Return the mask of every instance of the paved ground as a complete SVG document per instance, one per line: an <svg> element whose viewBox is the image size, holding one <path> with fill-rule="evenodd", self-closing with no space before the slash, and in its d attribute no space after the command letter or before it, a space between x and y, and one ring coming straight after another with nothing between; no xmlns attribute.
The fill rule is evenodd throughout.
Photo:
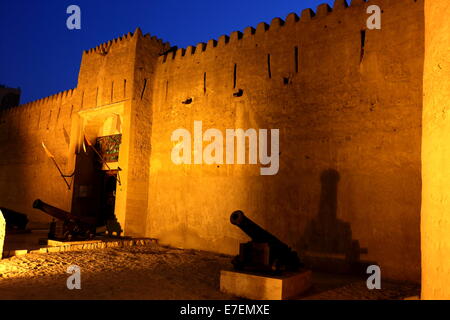
<svg viewBox="0 0 450 320"><path fill-rule="evenodd" d="M219 274L221 269L228 269L230 265L230 257L201 251L176 249L154 245L140 247L116 248L42 254L31 254L4 259L0 263L0 299L233 299L234 297L219 293ZM417 295L419 290L416 286L382 282L383 290L370 291L366 288L364 279L316 273L314 277L314 289L304 298L309 299L397 299ZM69 276L66 272L68 265L77 264L81 269L81 290L67 290L66 281Z"/></svg>
<svg viewBox="0 0 450 320"><path fill-rule="evenodd" d="M368 290L366 284L366 279L332 275L333 274L317 274L317 272L313 278L315 286L309 293L301 298L307 300L395 300L415 297L417 298L420 294L420 289L419 285L382 281L382 290Z"/></svg>
<svg viewBox="0 0 450 320"><path fill-rule="evenodd" d="M32 250L38 249L47 245L43 244L39 244L39 239L46 239L48 236L48 230L43 229L41 230L33 230L28 233L19 233L7 234L6 239L4 245L4 251L25 249Z"/></svg>
<svg viewBox="0 0 450 320"><path fill-rule="evenodd" d="M5 259L0 262L0 299L7 299L228 299L229 297L220 293L218 289L219 284L218 277L220 270L228 265L229 261L228 257L197 251L166 248L155 245L142 247L117 248L41 254L32 254ZM67 274L67 267L73 264L78 265L81 269L82 290L68 290L66 286Z"/></svg>

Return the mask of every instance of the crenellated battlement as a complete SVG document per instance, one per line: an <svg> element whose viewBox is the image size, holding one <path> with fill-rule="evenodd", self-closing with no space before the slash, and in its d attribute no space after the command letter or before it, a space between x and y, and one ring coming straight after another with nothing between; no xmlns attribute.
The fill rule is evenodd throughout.
<svg viewBox="0 0 450 320"><path fill-rule="evenodd" d="M272 32L278 32L297 30L304 28L320 21L324 18L334 15L342 16L348 19L349 15L353 19L354 15L343 14L347 10L357 10L362 15L366 15L365 8L373 3L384 7L392 6L392 0L352 0L351 2L346 0L335 0L332 7L325 3L318 5L315 11L311 8L307 8L301 11L299 15L294 12L288 14L284 20L278 17L273 18L269 25L265 22L261 22L255 27L250 26L241 31L234 31L227 35L222 35L217 39L211 39L206 42L201 42L194 46L189 46L185 48L180 48L176 46L170 47L169 43L164 41L156 36L148 34L143 35L139 27L133 32L129 32L109 41L102 43L97 46L84 51L83 54L89 56L95 53L97 54L104 55L113 50L116 45L126 45L134 39L145 39L155 43L163 48L158 61L163 64L169 61L176 61L180 59L205 53L218 48L231 47L236 45L241 41L245 41L264 36L270 36ZM53 95L30 102L23 105L34 105L56 100L62 97L71 96L76 89L71 89ZM398 0L410 4L423 2L423 0Z"/></svg>
<svg viewBox="0 0 450 320"><path fill-rule="evenodd" d="M23 105L31 105L35 104L46 103L59 100L59 99L63 99L68 97L72 97L74 93L76 90L76 88L72 88L74 89L71 89L63 91L57 93L40 99L30 102Z"/></svg>
<svg viewBox="0 0 450 320"><path fill-rule="evenodd" d="M45 104L56 102L60 100L64 100L73 96L76 91L76 88L71 89L65 90L49 96L45 97L19 105L15 107L7 109L3 111L4 113L2 114L6 115L10 113L14 113L19 112L24 109L31 107L39 106Z"/></svg>
<svg viewBox="0 0 450 320"><path fill-rule="evenodd" d="M109 50L113 49L115 45L125 44L130 41L136 37L142 37L148 40L153 41L163 46L165 43L163 40L155 36L150 36L152 35L148 34L143 35L139 27L133 32L129 32L109 41L102 43L95 47L84 51L84 54L91 54L95 53L102 54L106 54Z"/></svg>
<svg viewBox="0 0 450 320"><path fill-rule="evenodd" d="M102 53L111 48L114 44L123 43L127 42L128 41L132 38L134 33L128 32L128 33L123 35L116 38L100 44L95 47L89 49L84 51L85 54L100 53Z"/></svg>
<svg viewBox="0 0 450 320"><path fill-rule="evenodd" d="M133 32L129 32L109 41L102 43L97 46L84 51L83 54L89 56L95 53L101 55L105 55L112 50L118 45L126 45L132 40L137 38L144 39L155 43L164 48L159 59L159 63L164 63L208 52L217 48L231 47L236 45L241 41L245 41L266 35L270 36L272 32L291 32L315 23L331 15L336 15L348 18L348 14L344 15L345 10L356 10L360 11L361 15L366 14L365 8L373 3L385 7L392 4L391 0L352 0L351 3L345 0L335 0L332 7L325 3L318 5L315 11L310 8L302 10L299 15L294 12L288 14L284 20L278 17L273 18L269 24L262 22L255 27L250 26L241 31L234 31L227 35L222 35L217 39L211 39L206 42L201 42L194 46L189 46L185 48L180 48L176 46L170 47L169 43L165 42L161 39L155 36L148 34L143 35L139 27ZM48 101L50 99L57 99L65 91L49 97L43 98L29 103L40 103ZM401 0L401 1L414 3L423 2L423 0Z"/></svg>
<svg viewBox="0 0 450 320"><path fill-rule="evenodd" d="M211 39L205 43L203 42L199 43L195 46L189 46L186 48L173 47L169 50L161 57L160 62L164 63L168 60L172 60L177 58L196 54L218 47L222 47L226 45L232 45L240 40L263 34L268 31L277 30L285 26L289 26L300 22L304 22L322 17L330 14L334 10L327 4L322 4L317 7L317 14L311 9L304 9L301 13L301 18L295 13L289 13L284 20L278 17L273 18L270 25L265 22L260 22L255 28L250 26L245 28L243 32L239 31L234 31L228 35L223 35L217 39ZM333 7L338 10L343 9L348 7L346 0L336 0ZM359 1L353 0L352 6L360 5L367 3L363 0Z"/></svg>
<svg viewBox="0 0 450 320"><path fill-rule="evenodd" d="M273 18L269 25L265 22L259 23L256 28L248 26L243 32L239 31L235 31L228 35L223 35L217 39L211 39L205 43L201 42L195 46L189 46L186 48L173 47L162 55L160 59L160 63L164 63L168 61L187 56L198 54L212 49L236 44L238 41L260 36L268 32L274 32L284 28L289 29L297 25L301 25L303 27L307 24L315 23L331 15L335 15L344 16L344 10L360 10L362 14L366 14L366 7L370 5L375 4L385 7L391 4L391 0L351 0L350 6L346 0L335 0L332 8L326 3L318 5L315 11L310 8L305 9L301 11L299 16L294 12L288 14L284 20L278 17ZM406 2L416 3L424 0L403 0Z"/></svg>

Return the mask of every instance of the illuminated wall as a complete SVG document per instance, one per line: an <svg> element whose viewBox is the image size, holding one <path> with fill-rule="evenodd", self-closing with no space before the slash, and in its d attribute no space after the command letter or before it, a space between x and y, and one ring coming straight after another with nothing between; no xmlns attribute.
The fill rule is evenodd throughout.
<svg viewBox="0 0 450 320"><path fill-rule="evenodd" d="M121 174L122 185L117 187L116 215L122 227L125 228L125 212L136 196L128 190L128 180L129 172L136 172L140 170L135 162L128 163L137 156L129 156L131 151L135 152L135 143L129 141L134 134L130 127L137 128L135 118L136 110L133 98L136 90L140 92L144 79L140 84L136 78L140 76L140 68L135 73L137 47L146 45L154 50L151 56L157 56L167 47L161 40L148 36L144 37L138 29L134 36L130 33L83 52L77 88L7 110L2 110L0 118L0 205L29 215L30 227L46 225L50 217L39 211L31 208L33 201L38 198L50 204L67 211L72 209L72 197L76 202L82 186L89 177L85 177L79 184L73 183L69 191L54 164L46 155L41 145L42 141L54 156L64 174L74 173L77 154L84 151L81 147L84 133L93 143L113 114L121 118L122 142L119 158L119 166L125 170ZM79 177L83 176L83 169L78 168L76 173ZM141 205L144 215L147 207L146 203ZM133 178L130 188L135 188ZM142 192L147 197L147 191Z"/></svg>
<svg viewBox="0 0 450 320"><path fill-rule="evenodd" d="M284 21L275 18L270 25L259 24L255 31L251 28L198 45L167 54L159 59L152 103L153 121L147 234L173 245L236 254L239 241L247 239L239 229L229 223L229 214L240 208L259 224L302 253L309 259L322 260L334 267L335 260L358 259L379 264L384 277L416 281L420 279L420 229L421 176L420 171L423 53L423 1L386 1L375 1L383 9L381 30L366 30L366 3L356 1L347 9L341 1L337 1L333 10L322 4L313 18L311 10L305 10L299 20L293 13ZM216 128L224 133L226 128L280 128L280 170L276 176L260 176L259 165L174 165L171 160L171 133L178 128L186 128L193 132L193 120L203 120L203 129ZM244 90L241 97L233 96L240 89ZM183 104L190 97L193 103Z"/></svg>
<svg viewBox="0 0 450 320"><path fill-rule="evenodd" d="M40 198L65 210L70 209L70 198L71 194L52 162L46 155L41 145L42 141L52 153L64 172L69 172L67 154L70 142L71 118L76 107L77 90L69 90L64 92L30 103L2 111L0 118L0 202L3 207L28 214L31 219L30 226L39 225L50 220L45 214L32 209L32 204L35 199Z"/></svg>
<svg viewBox="0 0 450 320"><path fill-rule="evenodd" d="M422 251L422 299L450 299L450 160L450 125L449 121L450 83L450 20L448 16L450 12L450 2L446 0L427 0L425 7L426 32L425 36L426 44L424 82L424 100L422 150L422 175L423 179L421 225Z"/></svg>
<svg viewBox="0 0 450 320"><path fill-rule="evenodd" d="M319 6L316 13L309 9L302 12L301 17L291 13L285 20L275 19L269 25L262 24L196 46L167 52L169 46L160 40L137 31L84 52L76 89L3 112L0 125L0 175L1 205L29 214L30 220L47 221L46 216L31 209L32 200L38 198L70 211L72 198L78 189L68 191L54 166L39 145L43 139L67 173L73 171L84 131L95 136L112 112L120 115L122 138L119 159L122 184L117 190L116 215L126 235L151 236L171 245L234 254L240 242L248 238L228 221L232 211L241 209L252 219L300 252L307 260L321 260L333 267L340 261L380 264L383 277L415 281L420 279L421 136L424 45L424 0L372 1L383 9L381 30L366 30L367 2L356 0L347 9L344 0L337 0L332 10L327 4ZM171 160L171 133L182 127L192 131L195 120L202 120L204 129L215 128L223 132L232 128L280 129L280 169L276 176L260 176L260 165L175 165Z"/></svg>

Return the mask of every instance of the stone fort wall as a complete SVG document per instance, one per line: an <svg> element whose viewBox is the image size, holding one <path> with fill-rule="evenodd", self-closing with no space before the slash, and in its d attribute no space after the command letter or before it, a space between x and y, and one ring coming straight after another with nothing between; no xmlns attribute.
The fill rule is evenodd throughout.
<svg viewBox="0 0 450 320"><path fill-rule="evenodd" d="M44 142L64 171L67 172L67 159L71 126L71 117L78 107L74 102L77 90L69 90L20 106L2 111L0 119L0 176L1 206L31 215L31 224L48 221L47 217L36 212L32 208L33 201L37 198L48 199L48 203L53 203L63 209L68 210L70 194L55 167L44 151L41 143Z"/></svg>
<svg viewBox="0 0 450 320"><path fill-rule="evenodd" d="M285 20L275 19L268 25L263 23L194 47L167 51L167 44L136 32L84 52L76 89L1 113L1 135L0 184L3 206L29 214L31 219L48 219L30 208L32 201L38 197L69 211L72 196L40 145L43 140L67 173L73 171L84 111L95 110L117 104L123 105L123 143L120 156L123 183L117 194L116 215L129 234L150 236L172 245L234 254L245 237L240 230L229 223L229 214L238 209L307 257L344 260L362 260L379 264L385 277L416 281L420 278L421 119L424 48L423 0L380 0L367 2L356 0L347 8L344 1L337 0L333 8L321 4L315 13L308 9L299 16L291 13ZM178 128L193 130L194 120L203 120L203 129L216 128L223 132L229 128L280 129L280 169L276 176L260 176L260 165L174 165L171 160L171 133ZM381 30L366 30L366 6L377 3L383 10ZM241 88L242 96L233 96ZM190 97L193 103L183 104Z"/></svg>
<svg viewBox="0 0 450 320"><path fill-rule="evenodd" d="M421 218L422 279L421 286L422 290L421 299L450 299L450 262L448 258L450 253L450 233L449 190L450 172L449 161L450 151L448 142L450 138L450 128L447 114L450 100L450 53L448 49L450 44L450 20L442 13L450 11L450 2L443 0L427 1L425 5L426 41L426 46L424 76L424 93L422 149L422 173L423 185Z"/></svg>
<svg viewBox="0 0 450 320"><path fill-rule="evenodd" d="M237 252L238 242L247 239L239 229L229 223L230 212L240 209L262 226L304 254L326 260L356 257L361 252L360 259L378 263L386 277L418 281L420 277L420 235L419 231L421 183L420 170L423 54L423 1L355 1L346 9L343 1L337 1L332 11L327 5L320 6L314 16L311 10L303 11L300 18L291 13L285 20L275 19L269 25L263 24L192 47L177 50L159 58L152 99L153 121L147 234L174 245L230 253ZM203 120L203 129L216 128L224 134L226 128L280 128L280 169L276 176L259 176L260 165L174 165L171 160L171 133L178 128L185 128L193 132L193 120ZM381 30L366 30L366 7L370 4L377 4L383 9ZM232 96L239 89L244 90L241 97ZM193 99L191 104L181 103L189 98Z"/></svg>
<svg viewBox="0 0 450 320"><path fill-rule="evenodd" d="M33 201L38 198L64 210L71 211L73 193L77 194L80 183L66 179L72 184L69 191L57 169L42 147L42 141L54 156L64 174L71 174L75 171L76 154L80 154L83 132L93 139L104 119L102 109L109 106L120 106L123 121L122 127L126 128L121 166L128 167L129 131L134 90L141 90L140 85L135 84L135 66L138 37L146 48L146 52L153 50L157 56L167 45L155 37L143 36L139 31L136 35L129 33L83 52L78 81L77 88L66 91L10 109L1 111L0 122L0 174L1 206L28 214L31 226L41 226L51 220L48 216L41 212L32 208ZM123 175L123 186L118 189L118 205L122 220L124 219L127 185L127 170ZM146 204L142 206L145 212Z"/></svg>

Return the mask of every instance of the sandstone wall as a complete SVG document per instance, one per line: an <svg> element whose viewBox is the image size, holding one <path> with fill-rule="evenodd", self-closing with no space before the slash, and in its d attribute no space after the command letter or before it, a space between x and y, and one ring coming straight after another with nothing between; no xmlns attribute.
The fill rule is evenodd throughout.
<svg viewBox="0 0 450 320"><path fill-rule="evenodd" d="M134 79L138 38L142 43L149 43L154 46L165 47L162 41L154 37L144 36L139 29L136 36L130 33L83 52L77 88L7 110L3 110L0 117L0 188L0 206L28 214L31 227L49 221L49 217L40 211L32 209L32 202L38 198L62 209L80 211L84 208L73 208L72 204L87 202L78 198L80 186L91 184L90 169L83 163L76 168L77 154L83 153L82 144L84 133L94 144L96 136L101 135L101 129L105 120L112 115L118 115L121 121L119 129L124 131L119 159L119 166L124 169L121 177L122 183L117 190L117 215L123 228L125 220L128 180L128 157L130 150L132 100L135 88ZM51 159L47 157L41 144L43 141L66 175L75 171L76 175L69 191ZM147 203L142 206L142 212L146 213ZM159 47L153 55L162 53Z"/></svg>
<svg viewBox="0 0 450 320"><path fill-rule="evenodd" d="M72 181L71 190L68 189L55 166L45 153L40 143L44 142L48 149L54 156L64 174L71 174L75 169L76 153L80 152L83 132L88 131L92 139L96 138L96 131L101 125L95 118L90 122L84 117L80 116L80 112L119 102L124 103L131 94L132 72L134 64L134 47L130 45L132 33L123 36L83 52L77 88L7 110L2 111L0 118L0 151L2 155L0 159L0 202L1 206L27 214L30 220L30 227L43 225L42 223L50 221L49 217L41 212L32 208L32 202L39 198L50 204L67 211L72 209L72 197L77 194L79 185L76 180Z"/></svg>
<svg viewBox="0 0 450 320"><path fill-rule="evenodd" d="M242 232L228 222L231 211L241 209L256 222L306 256L379 263L384 277L416 281L420 278L421 133L424 45L424 0L380 0L367 2L356 0L346 9L344 0L337 0L333 9L325 5L319 6L316 13L306 9L300 16L291 13L285 20L275 19L269 25L263 24L192 47L176 50L159 57L169 47L158 39L142 35L139 30L84 52L76 89L2 112L0 122L0 205L28 214L31 221L48 221L46 216L30 208L36 197L68 211L77 200L78 188L88 182L88 177L78 174L72 190L68 191L58 172L41 147L43 140L66 174L73 172L84 132L93 140L109 114L121 116L122 143L119 158L121 185L117 187L116 215L126 234L152 236L172 245L236 254L239 242L246 239ZM171 133L178 128L193 129L194 120L203 120L203 129L215 128L223 132L231 128L280 129L280 169L276 176L260 176L260 165L174 165L170 157L172 148ZM383 10L381 30L366 30L366 6L377 3Z"/></svg>
<svg viewBox="0 0 450 320"><path fill-rule="evenodd" d="M246 239L242 232L228 222L231 211L240 209L262 226L306 255L357 259L360 251L362 260L379 264L384 277L416 281L420 280L420 235L419 231L421 180L420 158L421 144L422 74L424 49L423 30L423 1L402 0L398 1L381 0L369 2L355 1L346 9L343 1L337 1L332 11L325 4L319 7L315 16L311 10L304 10L300 19L292 13L284 21L275 18L270 25L263 24L203 44L178 50L161 57L153 86L152 108L153 112L152 148L146 234L173 245L236 254L239 241ZM203 120L203 129L216 128L225 133L226 128L280 128L280 169L276 176L260 176L260 165L174 165L171 160L171 133L177 128L186 128L193 132L193 120ZM366 30L366 6L377 3L383 10L381 30ZM239 89L244 90L241 97L232 96ZM182 104L187 98L192 98L192 104Z"/></svg>
<svg viewBox="0 0 450 320"><path fill-rule="evenodd" d="M73 154L77 153L80 149L84 133L93 143L97 137L105 120L110 116L117 114L120 120L119 130L122 134L122 142L120 149L118 167L125 169L120 174L121 185L117 185L115 211L116 216L123 231L125 222L126 202L128 183L128 160L130 137L130 114L133 89L133 77L135 61L136 39L131 32L118 38L102 44L83 53L78 80L78 88L83 98L77 118L72 125L72 139L71 150ZM95 182L89 172L93 170L91 159L80 159L77 165L77 177L74 188L73 201L74 206L80 206L77 210L81 211L89 209L98 200L98 191L93 190L91 199L85 201L82 197L78 197L78 190L85 185L89 185ZM91 156L97 158L96 154Z"/></svg>
<svg viewBox="0 0 450 320"><path fill-rule="evenodd" d="M155 71L158 57L170 47L168 43L164 43L160 40L147 34L143 36L139 29L134 35L136 41L134 47L135 55L132 61L134 63L132 71L132 95L130 108L126 115L129 117L129 134L128 155L128 162L126 166L122 176L126 176L128 186L126 192L126 206L125 231L127 235L136 236L141 236L145 234L148 202L149 174L151 147L152 117L151 99L153 94L152 89L152 85L155 81Z"/></svg>
<svg viewBox="0 0 450 320"><path fill-rule="evenodd" d="M73 114L76 110L76 90L68 90L52 96L7 110L2 111L0 118L0 200L1 206L30 215L30 227L37 223L50 221L46 215L32 208L32 204L35 199L40 198L65 210L70 209L70 192L53 163L45 153L42 145L42 141L54 156L64 173L69 173L67 158L70 140L71 120Z"/></svg>
<svg viewBox="0 0 450 320"><path fill-rule="evenodd" d="M450 149L449 145L450 137L450 128L448 115L450 96L450 51L450 21L445 13L450 13L450 3L445 0L426 0L425 5L425 34L426 46L424 76L424 99L423 128L422 142L423 146L422 157L422 176L423 180L421 224L422 246L422 299L450 299L450 206L449 194L450 168L449 163Z"/></svg>

